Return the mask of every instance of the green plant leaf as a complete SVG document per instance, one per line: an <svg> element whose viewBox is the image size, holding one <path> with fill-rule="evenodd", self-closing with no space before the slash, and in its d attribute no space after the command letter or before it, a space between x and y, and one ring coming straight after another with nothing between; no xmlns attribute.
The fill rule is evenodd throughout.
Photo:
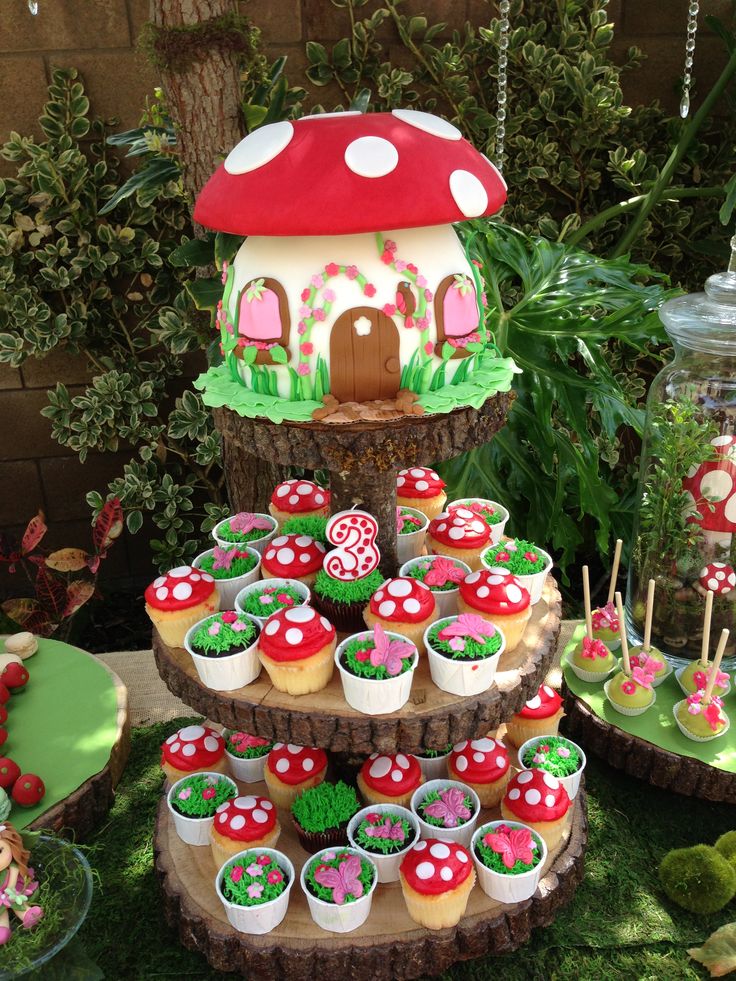
<svg viewBox="0 0 736 981"><path fill-rule="evenodd" d="M278 364L286 364L288 360L287 352L283 346L279 345L276 345L270 349L270 354L273 361Z"/></svg>
<svg viewBox="0 0 736 981"><path fill-rule="evenodd" d="M198 310L216 310L218 303L222 296L222 284L219 277L211 277L198 279L185 283L185 288L187 293L190 297Z"/></svg>
<svg viewBox="0 0 736 981"><path fill-rule="evenodd" d="M243 242L243 236L233 235L219 231L215 236L215 248L214 252L216 267L221 270L224 262L228 262L232 261Z"/></svg>
<svg viewBox="0 0 736 981"><path fill-rule="evenodd" d="M211 265L214 260L215 251L212 238L204 239L194 238L184 243L169 253L168 262L175 267L193 267Z"/></svg>

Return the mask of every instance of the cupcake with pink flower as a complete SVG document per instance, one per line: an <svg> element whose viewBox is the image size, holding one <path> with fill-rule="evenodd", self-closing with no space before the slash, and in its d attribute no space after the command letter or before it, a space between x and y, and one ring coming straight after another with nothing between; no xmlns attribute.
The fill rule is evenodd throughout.
<svg viewBox="0 0 736 981"><path fill-rule="evenodd" d="M292 862L284 853L271 848L258 847L239 851L219 870L216 881L216 890L231 925L244 934L261 935L269 932L281 923L287 911L290 891L295 881L295 872Z"/></svg>
<svg viewBox="0 0 736 981"><path fill-rule="evenodd" d="M213 577L220 601L219 605L221 609L230 609L234 607L236 597L244 587L258 579L260 570L260 553L253 548L243 545L233 545L223 548L218 545L211 549L198 555L193 562L193 567L207 573Z"/></svg>
<svg viewBox="0 0 736 981"><path fill-rule="evenodd" d="M275 805L269 798L252 794L233 797L223 802L216 810L210 830L210 845L215 865L219 868L234 855L247 847L273 847L278 840L281 830Z"/></svg>
<svg viewBox="0 0 736 981"><path fill-rule="evenodd" d="M194 625L186 634L184 646L191 656L199 676L203 683L214 690L225 691L236 689L251 683L260 674L261 666L256 653L256 648L261 631L260 625L246 614L228 610L209 617Z"/></svg>
<svg viewBox="0 0 736 981"><path fill-rule="evenodd" d="M195 845L208 845L210 829L218 808L230 799L237 796L237 787L233 780L221 773L213 772L200 772L183 778L174 783L167 794L167 802L178 835L185 843Z"/></svg>
<svg viewBox="0 0 736 981"><path fill-rule="evenodd" d="M277 520L270 515L262 513L240 512L221 521L213 528L211 533L217 544L224 549L228 549L234 546L250 546L258 551L262 552L267 543L275 536L277 528Z"/></svg>

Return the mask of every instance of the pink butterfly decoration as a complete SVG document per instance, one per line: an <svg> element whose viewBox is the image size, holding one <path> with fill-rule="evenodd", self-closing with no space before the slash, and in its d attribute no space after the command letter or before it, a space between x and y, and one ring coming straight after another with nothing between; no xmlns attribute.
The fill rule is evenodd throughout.
<svg viewBox="0 0 736 981"><path fill-rule="evenodd" d="M437 635L442 640L448 640L454 637L468 638L482 644L487 637L493 637L496 631L494 625L477 615L463 613L458 616L457 620L443 628Z"/></svg>
<svg viewBox="0 0 736 981"><path fill-rule="evenodd" d="M405 836L401 821L392 822L389 816L382 825L372 825L366 828L365 832L367 836L372 837L399 841L403 841Z"/></svg>
<svg viewBox="0 0 736 981"><path fill-rule="evenodd" d="M462 582L466 574L450 560L440 556L438 556L433 562L431 567L425 576L424 581L427 586L445 586L448 582L457 583Z"/></svg>
<svg viewBox="0 0 736 981"><path fill-rule="evenodd" d="M592 615L592 621L594 630L606 628L616 631L620 628L616 608L612 601L604 606L594 611Z"/></svg>
<svg viewBox="0 0 736 981"><path fill-rule="evenodd" d="M229 570L234 560L239 553L237 547L227 550L223 549L216 545L213 550L213 569L220 570Z"/></svg>
<svg viewBox="0 0 736 981"><path fill-rule="evenodd" d="M322 867L317 869L314 874L315 881L324 887L333 889L333 902L338 905L343 905L348 894L357 899L363 895L363 886L359 879L361 868L361 862L359 856L351 855L336 867Z"/></svg>
<svg viewBox="0 0 736 981"><path fill-rule="evenodd" d="M422 523L421 519L420 519L415 516L406 514L407 515L402 514L401 508L397 506L396 513L397 533L401 533L405 523L408 523L416 527L421 527Z"/></svg>
<svg viewBox="0 0 736 981"><path fill-rule="evenodd" d="M652 683L654 679L654 674L647 672L644 668L638 667L633 667L631 677L634 682L644 688L652 690Z"/></svg>
<svg viewBox="0 0 736 981"><path fill-rule="evenodd" d="M273 526L271 522L252 513L240 512L233 517L230 521L230 530L237 534L247 534L255 530L271 530Z"/></svg>
<svg viewBox="0 0 736 981"><path fill-rule="evenodd" d="M498 831L494 834L486 835L484 841L495 852L501 855L503 863L508 869L513 868L517 860L529 865L533 861L532 840L531 832L527 829L514 829L504 833Z"/></svg>
<svg viewBox="0 0 736 981"><path fill-rule="evenodd" d="M583 658L594 660L596 656L603 658L608 657L609 652L606 646L600 640L591 638L584 636L582 644L582 649L581 653Z"/></svg>
<svg viewBox="0 0 736 981"><path fill-rule="evenodd" d="M258 747L268 745L268 740L243 732L232 733L230 740L240 752L252 747Z"/></svg>
<svg viewBox="0 0 736 981"><path fill-rule="evenodd" d="M385 666L387 672L392 678L400 673L402 666L402 659L413 656L414 648L411 644L401 641L390 640L388 636L380 624L376 623L374 630L374 640L375 646L370 653L370 662L373 667Z"/></svg>
<svg viewBox="0 0 736 981"><path fill-rule="evenodd" d="M696 671L693 676L696 689L704 689L707 687L708 675L705 671ZM724 688L728 685L729 678L727 673L719 671L717 675L715 684L719 687Z"/></svg>
<svg viewBox="0 0 736 981"><path fill-rule="evenodd" d="M424 814L442 820L445 828L457 827L460 821L466 821L471 817L472 811L464 804L465 796L463 791L458 788L450 788L440 792L440 799L432 802L424 808Z"/></svg>

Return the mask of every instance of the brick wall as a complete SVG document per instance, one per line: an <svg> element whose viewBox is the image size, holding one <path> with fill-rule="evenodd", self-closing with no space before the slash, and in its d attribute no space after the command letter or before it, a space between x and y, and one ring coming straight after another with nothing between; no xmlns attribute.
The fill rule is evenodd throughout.
<svg viewBox="0 0 736 981"><path fill-rule="evenodd" d="M0 0L0 142L13 130L26 134L38 133L37 118L43 104L52 66L75 66L82 73L94 113L106 118L117 117L121 129L136 125L143 104L157 82L155 71L135 49L135 40L148 15L149 0L39 0L40 15L31 17L25 0ZM46 402L45 391L59 380L78 392L88 377L83 359L55 354L40 362L30 361L19 371L0 367L0 529L15 531L41 506L50 521L49 541L57 545L87 545L89 538L85 493L92 488L103 490L109 479L121 472L126 454L91 456L84 466L51 439L49 423L39 414ZM619 53L635 43L649 55L642 68L625 76L626 98L635 103L658 98L673 112L676 107L675 87L682 70L688 0L612 0L608 11L617 28L616 48ZM241 7L260 28L269 56L288 54L288 74L292 83L305 84L305 40L333 41L348 34L348 14L325 0L252 0ZM402 9L459 27L468 17L476 24L490 18L493 9L488 0L407 0ZM107 576L121 579L148 574L150 567L143 535L116 546L106 567ZM716 76L723 61L722 44L703 26L697 43L695 73L702 93ZM726 18L730 10L729 0L708 0L703 11ZM384 27L388 55L397 57L400 49L389 26ZM12 172L9 165L0 160L0 176ZM324 89L315 97L328 101Z"/></svg>

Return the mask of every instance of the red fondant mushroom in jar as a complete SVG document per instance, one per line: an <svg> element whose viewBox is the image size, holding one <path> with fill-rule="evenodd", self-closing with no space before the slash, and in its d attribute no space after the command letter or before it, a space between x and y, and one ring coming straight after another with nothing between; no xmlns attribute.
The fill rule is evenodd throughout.
<svg viewBox="0 0 736 981"><path fill-rule="evenodd" d="M330 492L311 481L304 479L291 479L277 485L271 497L269 511L278 523L279 528L288 520L294 516L305 517L325 517L329 516Z"/></svg>
<svg viewBox="0 0 736 981"><path fill-rule="evenodd" d="M736 573L732 567L722 562L711 562L700 570L698 582L703 591L709 590L718 595L724 595L736 588Z"/></svg>
<svg viewBox="0 0 736 981"><path fill-rule="evenodd" d="M736 435L718 435L710 441L716 452L716 459L707 461L691 468L682 483L683 489L691 496L693 509L699 513L700 517L691 516L688 520L699 525L703 530L703 537L711 555L716 559L729 551L736 526Z"/></svg>
<svg viewBox="0 0 736 981"><path fill-rule="evenodd" d="M293 579L299 580L309 586L313 585L318 572L322 567L326 551L325 546L308 535L290 534L278 536L271 541L262 558L262 578Z"/></svg>
<svg viewBox="0 0 736 981"><path fill-rule="evenodd" d="M491 530L488 524L477 514L465 506L450 507L447 511L441 513L430 522L427 538L427 548L430 553L444 555L464 561L474 572L482 568L481 555L490 542Z"/></svg>

